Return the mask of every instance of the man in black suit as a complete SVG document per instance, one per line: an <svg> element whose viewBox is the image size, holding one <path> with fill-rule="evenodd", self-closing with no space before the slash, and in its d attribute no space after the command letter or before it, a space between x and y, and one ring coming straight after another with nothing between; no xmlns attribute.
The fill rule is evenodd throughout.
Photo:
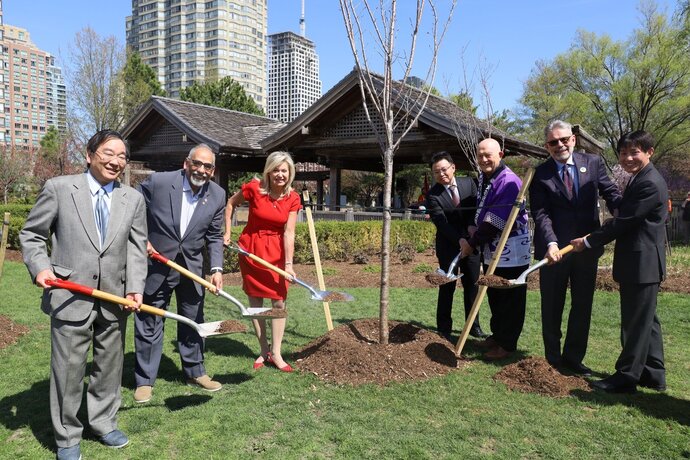
<svg viewBox="0 0 690 460"><path fill-rule="evenodd" d="M530 189L530 209L535 224L534 239L536 260L547 258L550 264L540 271L542 332L546 359L553 366L563 371L583 375L591 375L591 371L583 362L587 347L591 316L591 310L597 274L598 259L603 253L603 248L579 254L566 255L562 261L558 249L566 246L573 238L587 234L600 227L598 197L603 197L611 210L619 204L621 196L616 186L607 175L603 163L598 155L574 152L575 138L570 124L556 119L545 128L545 146L552 157L537 167ZM569 281L571 288L571 307L564 345L561 353L561 324Z"/></svg>
<svg viewBox="0 0 690 460"><path fill-rule="evenodd" d="M621 336L622 350L615 366L617 371L611 376L602 380L591 382L594 388L609 392L628 393L635 392L637 385L664 392L666 385L662 333L656 310L659 286L665 275L665 224L667 216L668 186L650 160L654 152L654 136L644 131L636 131L622 136L617 145L620 165L633 176L625 189L618 211L618 215L588 236L575 239L571 242L577 252L586 248L599 248L615 239L613 267L613 278L620 284L621 324Z"/></svg>
<svg viewBox="0 0 690 460"><path fill-rule="evenodd" d="M447 271L451 262L460 251L459 240L469 238L468 226L472 224L477 202L477 186L472 178L455 176L455 165L452 158L447 152L442 151L432 155L431 168L436 183L428 192L426 198L426 207L432 221L437 229L435 244L436 253L441 270ZM458 266L463 274L462 279L465 317L468 316L478 290L476 283L480 272L480 255L476 254L459 260L453 273L458 273ZM452 282L444 284L439 287L437 306L437 329L442 336L452 342L452 306L456 283ZM471 336L481 338L488 336L481 330L478 315L470 331Z"/></svg>

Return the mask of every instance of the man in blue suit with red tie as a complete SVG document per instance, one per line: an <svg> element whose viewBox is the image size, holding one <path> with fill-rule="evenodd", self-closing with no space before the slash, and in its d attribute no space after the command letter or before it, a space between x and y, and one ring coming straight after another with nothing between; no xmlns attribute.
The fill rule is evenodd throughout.
<svg viewBox="0 0 690 460"><path fill-rule="evenodd" d="M551 157L537 168L530 189L530 207L535 226L534 235L535 257L538 261L546 257L550 263L540 271L542 330L546 360L561 371L582 375L591 375L591 370L583 364L588 342L592 305L597 273L598 259L603 253L603 248L585 253L568 255L562 260L558 250L569 244L572 239L589 233L600 227L598 200L599 196L603 197L611 211L617 206L621 198L620 192L607 175L601 158L597 155L574 152L575 138L570 124L560 120L554 120L545 129L545 146ZM567 290L569 282L571 290L571 306L565 340L561 351L561 325Z"/></svg>

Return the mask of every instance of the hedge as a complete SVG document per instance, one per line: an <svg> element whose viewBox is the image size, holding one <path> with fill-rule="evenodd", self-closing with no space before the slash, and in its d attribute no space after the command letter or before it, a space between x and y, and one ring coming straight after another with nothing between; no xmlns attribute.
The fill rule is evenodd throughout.
<svg viewBox="0 0 690 460"><path fill-rule="evenodd" d="M382 221L341 222L329 221L316 221L315 230L321 260L352 261L359 257L377 255L381 249ZM423 221L406 221L396 220L391 222L391 251L404 262L408 260L410 252L422 252L433 247L436 230L431 223ZM301 223L296 226L295 249L294 262L299 263L313 263L314 259L307 224ZM231 251L226 251L224 271L235 272L239 270L237 254ZM234 227L232 240L236 241L243 227Z"/></svg>
<svg viewBox="0 0 690 460"><path fill-rule="evenodd" d="M357 258L372 256L380 253L382 230L382 221L345 222L331 221L317 221L314 226L319 247L319 253L322 260L353 261ZM393 220L391 224L391 252L404 262L409 259L411 253L425 251L433 246L436 230L431 223L423 221L415 221ZM8 248L19 249L18 235L32 206L12 204L9 205L0 205L0 217L6 212L11 212L10 227L8 235ZM307 223L299 223L296 227L295 249L294 262L299 263L314 263ZM237 253L226 251L224 270L229 271L238 271ZM236 241L243 227L233 227L233 240Z"/></svg>
<svg viewBox="0 0 690 460"><path fill-rule="evenodd" d="M4 219L4 212L10 212L10 223L7 242L10 249L19 249L20 246L18 236L20 231L23 226L28 215L33 205L19 204L8 204L6 205L0 204L0 219Z"/></svg>

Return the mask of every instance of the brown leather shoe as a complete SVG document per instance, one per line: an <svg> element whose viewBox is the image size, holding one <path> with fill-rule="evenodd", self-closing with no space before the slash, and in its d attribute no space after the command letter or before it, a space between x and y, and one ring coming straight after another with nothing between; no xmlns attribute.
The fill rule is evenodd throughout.
<svg viewBox="0 0 690 460"><path fill-rule="evenodd" d="M513 352L507 351L498 345L496 347L490 350L483 354L484 359L492 361L497 360L501 360L507 358L511 356Z"/></svg>
<svg viewBox="0 0 690 460"><path fill-rule="evenodd" d="M214 381L207 375L203 375L195 378L187 378L187 384L193 386L197 386L207 391L212 392L218 391L222 388L222 384L216 381Z"/></svg>
<svg viewBox="0 0 690 460"><path fill-rule="evenodd" d="M152 386L144 385L136 388L134 394L134 398L135 402L140 403L145 403L151 400L152 394Z"/></svg>

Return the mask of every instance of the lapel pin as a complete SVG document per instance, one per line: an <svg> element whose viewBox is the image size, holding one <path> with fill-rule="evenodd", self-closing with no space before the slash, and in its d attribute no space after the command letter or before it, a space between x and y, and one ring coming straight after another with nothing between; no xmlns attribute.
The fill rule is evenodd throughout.
<svg viewBox="0 0 690 460"><path fill-rule="evenodd" d="M581 173L585 173L587 171L586 167L582 166L582 168L581 166L579 170Z"/></svg>

